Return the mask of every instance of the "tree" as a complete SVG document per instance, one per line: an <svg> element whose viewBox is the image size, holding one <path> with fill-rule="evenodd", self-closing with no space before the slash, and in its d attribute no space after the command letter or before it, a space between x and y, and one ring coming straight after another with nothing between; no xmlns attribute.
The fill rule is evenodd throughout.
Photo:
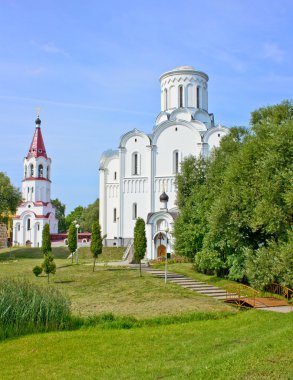
<svg viewBox="0 0 293 380"><path fill-rule="evenodd" d="M45 255L52 251L51 245L50 234L50 228L49 224L45 224L44 228L43 226L42 237L42 243L41 252Z"/></svg>
<svg viewBox="0 0 293 380"><path fill-rule="evenodd" d="M79 222L80 223L82 218L82 214L84 209L82 206L77 206L71 213L66 216L66 229L68 230L70 226L75 220ZM82 231L82 229L79 230Z"/></svg>
<svg viewBox="0 0 293 380"><path fill-rule="evenodd" d="M98 255L102 253L102 249L103 247L102 242L101 231L100 226L98 222L94 222L92 226L92 231L91 240L90 249L93 255L94 260L93 261L93 272L95 269L96 260L98 256Z"/></svg>
<svg viewBox="0 0 293 380"><path fill-rule="evenodd" d="M45 255L44 263L43 261L42 267L43 271L48 275L48 282L49 284L49 279L50 273L53 274L57 273L56 272L56 265L54 261L54 257L50 252Z"/></svg>
<svg viewBox="0 0 293 380"><path fill-rule="evenodd" d="M66 205L61 203L58 198L51 200L51 202L55 208L56 209L56 213L55 215L58 220L58 231L59 233L63 233L67 231L66 226L65 211Z"/></svg>
<svg viewBox="0 0 293 380"><path fill-rule="evenodd" d="M2 214L3 215L15 212L22 199L20 191L12 185L8 176L2 172L0 172L0 218Z"/></svg>
<svg viewBox="0 0 293 380"><path fill-rule="evenodd" d="M71 252L72 262L73 264L73 253L76 251L77 247L77 233L75 225L72 223L71 223L68 230L68 247L70 252Z"/></svg>
<svg viewBox="0 0 293 380"><path fill-rule="evenodd" d="M146 252L147 242L145 230L145 223L143 219L141 218L137 218L136 223L134 229L134 258L136 262L139 262L140 266L140 277L141 275L141 261L144 257Z"/></svg>
<svg viewBox="0 0 293 380"><path fill-rule="evenodd" d="M99 199L98 199L93 203L87 206L89 207L84 208L82 213L81 215L80 224L83 231L93 232L92 231L92 229L93 223L99 221Z"/></svg>

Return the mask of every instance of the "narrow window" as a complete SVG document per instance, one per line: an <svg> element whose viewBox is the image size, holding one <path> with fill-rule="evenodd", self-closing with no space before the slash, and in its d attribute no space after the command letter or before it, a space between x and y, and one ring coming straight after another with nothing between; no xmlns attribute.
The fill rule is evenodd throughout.
<svg viewBox="0 0 293 380"><path fill-rule="evenodd" d="M114 208L113 213L113 221L116 222L117 218L117 210L118 209Z"/></svg>
<svg viewBox="0 0 293 380"><path fill-rule="evenodd" d="M40 228L40 225L38 224L37 229L39 232Z"/></svg>
<svg viewBox="0 0 293 380"><path fill-rule="evenodd" d="M168 92L166 88L164 91L164 109L167 110L168 108Z"/></svg>
<svg viewBox="0 0 293 380"><path fill-rule="evenodd" d="M51 178L50 177L50 168L48 165L47 170L47 179Z"/></svg>
<svg viewBox="0 0 293 380"><path fill-rule="evenodd" d="M25 178L27 178L27 165L25 165Z"/></svg>
<svg viewBox="0 0 293 380"><path fill-rule="evenodd" d="M27 191L29 194L30 189L28 186Z"/></svg>
<svg viewBox="0 0 293 380"><path fill-rule="evenodd" d="M38 168L38 177L41 178L43 177L43 165L40 164Z"/></svg>
<svg viewBox="0 0 293 380"><path fill-rule="evenodd" d="M197 108L200 108L200 89L198 85L197 88Z"/></svg>
<svg viewBox="0 0 293 380"><path fill-rule="evenodd" d="M31 228L31 222L30 217L27 221L27 230L30 230Z"/></svg>
<svg viewBox="0 0 293 380"><path fill-rule="evenodd" d="M179 150L178 152L177 150L173 152L173 172L174 174L178 174L179 172Z"/></svg>
<svg viewBox="0 0 293 380"><path fill-rule="evenodd" d="M34 188L32 186L31 191L32 194L34 192Z"/></svg>
<svg viewBox="0 0 293 380"><path fill-rule="evenodd" d="M32 163L30 166L30 176L33 177L34 175L34 168Z"/></svg>
<svg viewBox="0 0 293 380"><path fill-rule="evenodd" d="M117 172L115 170L114 175L114 180L118 179L117 178Z"/></svg>
<svg viewBox="0 0 293 380"><path fill-rule="evenodd" d="M132 212L133 210L132 214L134 214L132 216L133 220L137 219L137 203L133 203L133 209Z"/></svg>
<svg viewBox="0 0 293 380"><path fill-rule="evenodd" d="M20 224L18 224L18 231L20 231Z"/></svg>
<svg viewBox="0 0 293 380"><path fill-rule="evenodd" d="M138 175L139 173L139 164L140 166L139 158L139 154L137 153L133 153L132 158L132 174L134 175Z"/></svg>
<svg viewBox="0 0 293 380"><path fill-rule="evenodd" d="M179 95L178 93L179 101L179 108L183 107L183 87L181 84L179 87Z"/></svg>

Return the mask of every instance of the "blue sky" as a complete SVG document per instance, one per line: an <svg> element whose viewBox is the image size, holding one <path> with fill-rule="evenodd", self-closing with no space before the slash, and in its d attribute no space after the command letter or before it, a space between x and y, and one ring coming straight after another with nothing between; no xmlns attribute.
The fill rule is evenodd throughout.
<svg viewBox="0 0 293 380"><path fill-rule="evenodd" d="M150 133L160 109L160 97L159 76L164 72L182 65L190 65L209 74L209 112L215 113L215 121L227 126L240 125L249 126L250 112L259 107L280 102L284 99L292 99L293 78L292 29L293 4L291 0L211 0L201 1L193 0L106 1L44 0L40 1L2 0L0 7L0 171L5 171L15 186L20 187L23 172L22 161L27 152L35 129L36 107L41 106L42 131L47 151L52 160L52 198L58 197L67 207L67 213L78 205L86 206L98 197L98 164L100 155L104 150L118 147L120 135L131 129L136 128Z"/></svg>

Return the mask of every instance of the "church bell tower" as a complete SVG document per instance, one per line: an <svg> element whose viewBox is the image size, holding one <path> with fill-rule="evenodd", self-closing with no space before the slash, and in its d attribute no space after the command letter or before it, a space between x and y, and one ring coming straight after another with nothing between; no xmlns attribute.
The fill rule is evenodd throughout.
<svg viewBox="0 0 293 380"><path fill-rule="evenodd" d="M55 208L51 202L51 160L47 154L41 131L41 122L39 114L35 122L36 126L32 141L28 153L24 159L24 171L22 183L22 202L16 211L16 216L13 220L13 245L18 246L27 246L38 247L42 245L42 231L45 224L49 224L50 228L50 233L58 233L58 221L55 216Z"/></svg>

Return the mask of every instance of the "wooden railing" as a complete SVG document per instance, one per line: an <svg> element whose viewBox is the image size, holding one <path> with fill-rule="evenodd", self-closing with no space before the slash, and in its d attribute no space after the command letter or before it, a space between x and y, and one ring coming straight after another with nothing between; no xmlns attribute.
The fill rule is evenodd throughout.
<svg viewBox="0 0 293 380"><path fill-rule="evenodd" d="M242 306L248 301L245 299L249 299L252 304L251 306L255 307L256 297L259 296L260 292L248 286L241 284L238 285L233 285L226 287L226 300L233 300L238 306Z"/></svg>
<svg viewBox="0 0 293 380"><path fill-rule="evenodd" d="M293 290L287 287L276 283L272 283L272 284L266 287L266 290L272 293L277 294L284 297L288 300L292 298L293 292Z"/></svg>

